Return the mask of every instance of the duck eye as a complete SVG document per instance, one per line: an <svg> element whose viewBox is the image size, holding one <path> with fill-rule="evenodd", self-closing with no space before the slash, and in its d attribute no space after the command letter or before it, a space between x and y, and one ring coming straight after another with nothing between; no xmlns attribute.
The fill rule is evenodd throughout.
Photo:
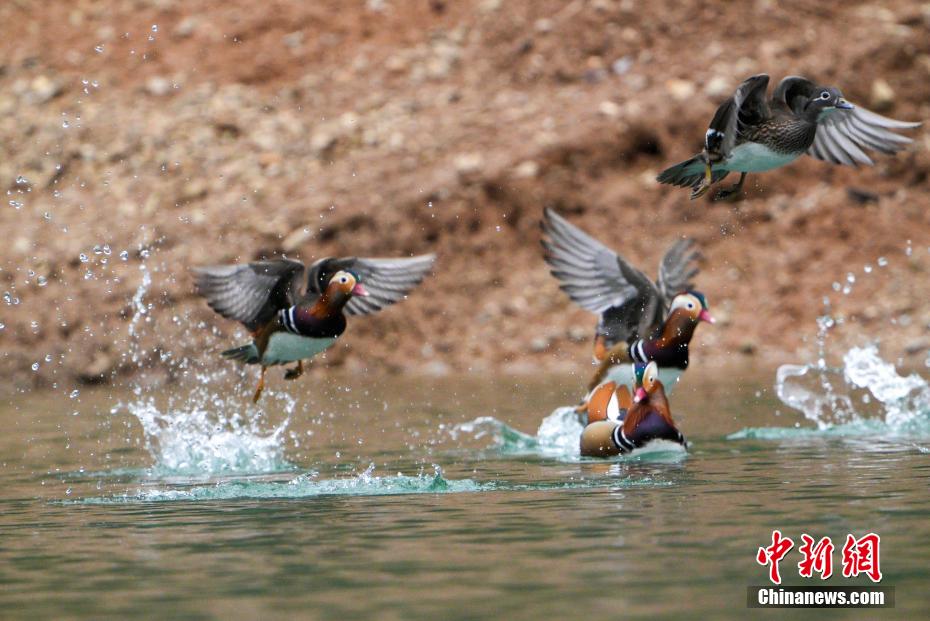
<svg viewBox="0 0 930 621"><path fill-rule="evenodd" d="M826 100L830 99L831 96L829 92L827 91L823 91L820 96L821 99Z"/></svg>
<svg viewBox="0 0 930 621"><path fill-rule="evenodd" d="M340 278L340 282L343 284L345 284L348 282L348 278L344 276Z"/></svg>
<svg viewBox="0 0 930 621"><path fill-rule="evenodd" d="M693 310L694 308L694 304L690 302L687 304L687 308L690 310Z"/></svg>

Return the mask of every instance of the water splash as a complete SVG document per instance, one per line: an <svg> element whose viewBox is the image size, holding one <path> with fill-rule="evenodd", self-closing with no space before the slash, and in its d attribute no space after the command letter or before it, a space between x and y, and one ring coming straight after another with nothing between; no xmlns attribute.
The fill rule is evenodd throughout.
<svg viewBox="0 0 930 621"><path fill-rule="evenodd" d="M181 380L166 402L159 403L140 380L132 384L133 399L118 404L111 410L112 414L127 412L142 425L144 447L153 458L154 464L148 472L148 476L210 475L236 473L266 473L294 469L284 458L284 436L297 402L288 395L268 395L280 402L285 415L283 422L275 425L266 421L261 410L255 407L243 411L240 399L216 388L225 384L231 371L227 369L197 373L190 370L188 361L167 360L175 365ZM132 299L133 315L129 324L129 359L137 366L144 365L148 355L141 343L141 326L153 322L145 298L152 284L151 270L141 265L142 279Z"/></svg>
<svg viewBox="0 0 930 621"><path fill-rule="evenodd" d="M493 443L491 448L507 455L533 455L565 461L574 462L585 460L579 454L579 438L584 428L573 407L559 407L543 420L534 436L523 433L492 417L487 416L454 426L449 433L455 441L464 435L476 440L490 438ZM687 450L676 442L653 442L632 454L620 457L620 459L650 460L663 461L668 460L677 461L687 454Z"/></svg>
<svg viewBox="0 0 930 621"><path fill-rule="evenodd" d="M930 384L918 374L901 375L893 364L883 359L875 341L851 347L844 352L839 367L827 364L829 356L828 343L831 335L844 325L856 325L854 321L847 322L843 315L834 310L830 296L823 296L824 314L817 319L817 357L814 363L802 365L792 364L782 365L777 371L775 385L776 396L786 405L798 411L815 424L816 428L768 428L746 429L731 435L730 438L782 438L814 435L869 436L873 439L880 439L930 435ZM889 260L883 256L876 259L877 268L867 263L860 278L851 272L845 275L845 285L835 281L832 287L834 292L849 296L857 284L871 278L885 278L882 272L889 266ZM892 325L908 325L907 314L891 319ZM909 258L912 254L912 246L909 239L904 252Z"/></svg>
<svg viewBox="0 0 930 621"><path fill-rule="evenodd" d="M841 368L832 368L822 364L802 365L784 365L778 369L776 380L776 393L780 400L814 422L819 430L842 428L852 432L857 430L872 433L879 431L884 435L930 434L930 385L917 374L900 375L893 364L882 359L875 344L850 348L843 356Z"/></svg>
<svg viewBox="0 0 930 621"><path fill-rule="evenodd" d="M276 472L293 468L284 458L284 438L293 404L288 408L288 417L278 425L268 428L258 413L243 415L237 409L237 405L204 389L196 391L179 404L173 398L167 406L159 407L154 398L144 397L117 406L112 412L126 411L139 420L144 434L144 446L155 462L148 475L157 476Z"/></svg>

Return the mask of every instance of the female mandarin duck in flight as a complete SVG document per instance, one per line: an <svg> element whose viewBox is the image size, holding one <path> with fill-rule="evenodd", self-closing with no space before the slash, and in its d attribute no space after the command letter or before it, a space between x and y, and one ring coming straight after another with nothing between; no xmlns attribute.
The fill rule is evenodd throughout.
<svg viewBox="0 0 930 621"><path fill-rule="evenodd" d="M647 364L639 363L634 364L635 393L632 399L626 385L617 386L614 382L606 382L595 390L588 404L588 420L580 438L580 451L582 456L603 457L628 453L645 446L655 440L664 440L687 446L687 442L677 427L672 417L663 384L659 378L659 371L655 361Z"/></svg>
<svg viewBox="0 0 930 621"><path fill-rule="evenodd" d="M285 373L285 379L295 379L303 373L303 361L331 347L346 328L346 316L372 313L405 298L408 292L420 283L433 266L435 255L430 254L407 258L392 259L370 258L322 258L306 269L301 262L285 259L199 268L195 270L197 292L204 297L211 308L224 317L241 322L252 332L253 342L222 352L222 356L245 363L261 365L261 376L253 398L256 403L263 390L266 367L297 361L297 365Z"/></svg>
<svg viewBox="0 0 930 621"><path fill-rule="evenodd" d="M705 195L711 186L733 172L740 172L739 181L732 187L718 192L715 198L723 198L740 192L748 172L763 172L786 165L805 153L826 162L853 166L874 164L864 150L869 149L892 155L911 143L911 139L890 130L917 128L921 123L904 122L887 118L847 102L837 88L816 85L806 78L794 76L784 78L775 89L770 100L765 99L770 76L761 73L744 81L732 96L719 107L706 133L703 152L663 171L656 179L661 183L692 188L691 199Z"/></svg>
<svg viewBox="0 0 930 621"><path fill-rule="evenodd" d="M670 391L680 374L688 367L689 345L697 325L701 321L714 322L703 295L693 290L692 279L699 273L695 263L699 256L691 240L680 239L670 247L660 263L658 279L655 283L622 257L576 227L550 209L546 209L543 223L545 258L562 289L581 307L600 315L595 337L594 356L600 364L588 388L594 388L606 377L631 387L634 383L631 362L646 363L654 359L661 366L664 382Z"/></svg>

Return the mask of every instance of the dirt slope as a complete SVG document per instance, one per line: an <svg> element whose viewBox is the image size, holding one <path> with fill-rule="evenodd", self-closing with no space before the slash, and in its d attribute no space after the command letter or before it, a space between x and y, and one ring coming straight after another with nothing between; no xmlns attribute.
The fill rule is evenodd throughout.
<svg viewBox="0 0 930 621"><path fill-rule="evenodd" d="M0 218L7 242L0 250L0 371L21 386L105 380L135 369L128 342L139 338L154 379L189 355L205 365L237 328L213 315L192 293L189 266L284 254L308 260L329 254L396 255L434 251L440 255L436 274L404 304L369 320L354 320L341 344L316 366L343 365L352 371L477 372L586 371L593 318L561 295L540 259L538 221L543 205L552 206L653 273L660 254L677 235L693 235L706 255L699 284L723 322L698 334L694 357L702 366L808 360L824 295L851 321L850 339L876 334L906 365L920 362L929 343L930 133L921 127L911 150L868 169L842 170L808 159L779 172L751 177L747 198L739 203L688 202L687 192L655 184L659 169L694 153L716 104L750 73L801 74L841 87L849 99L900 119L930 118L930 5L910 2L747 2L743 3L489 0L467 1L267 2L150 0L62 3L15 0L0 6L0 183L8 194ZM133 298L146 271L152 276L132 338ZM856 278L851 296L835 292L849 272Z"/></svg>

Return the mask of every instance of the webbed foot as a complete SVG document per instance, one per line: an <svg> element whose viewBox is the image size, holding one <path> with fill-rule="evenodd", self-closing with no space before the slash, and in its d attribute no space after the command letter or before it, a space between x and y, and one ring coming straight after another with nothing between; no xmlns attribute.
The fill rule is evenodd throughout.
<svg viewBox="0 0 930 621"><path fill-rule="evenodd" d="M284 377L285 380L294 380L298 378L303 374L304 370L303 366L303 362L301 359L294 368L286 370Z"/></svg>

